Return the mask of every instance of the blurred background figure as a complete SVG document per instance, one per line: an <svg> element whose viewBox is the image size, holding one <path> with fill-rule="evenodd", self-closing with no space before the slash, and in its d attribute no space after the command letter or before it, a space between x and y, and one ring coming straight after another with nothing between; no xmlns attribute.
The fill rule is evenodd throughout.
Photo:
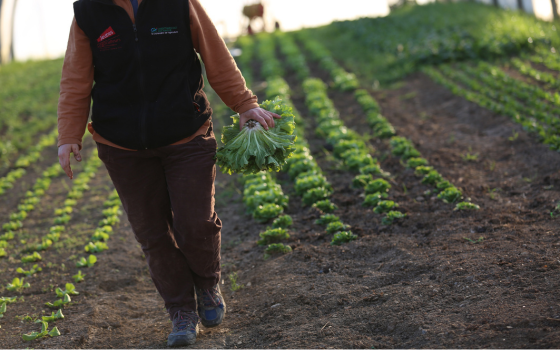
<svg viewBox="0 0 560 350"><path fill-rule="evenodd" d="M264 10L264 6L262 2L258 2L250 5L245 5L243 8L242 13L245 18L248 22L246 34L252 35L254 32L252 24L257 20L260 20L261 24L260 32L265 30Z"/></svg>

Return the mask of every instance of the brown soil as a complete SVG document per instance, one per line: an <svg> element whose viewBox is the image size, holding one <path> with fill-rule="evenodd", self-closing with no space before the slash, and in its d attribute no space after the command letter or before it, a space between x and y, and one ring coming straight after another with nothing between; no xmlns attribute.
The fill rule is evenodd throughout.
<svg viewBox="0 0 560 350"><path fill-rule="evenodd" d="M333 247L323 227L313 223L320 213L302 206L285 173L277 176L290 198L289 213L294 220L289 243L295 251L264 261L263 248L256 245L258 234L267 225L257 224L245 213L241 198L242 187L237 177L217 173L217 210L224 224L222 253L223 289L228 307L227 318L219 328L202 330L195 347L215 348L552 348L560 346L559 257L560 244L559 221L548 214L560 198L560 154L551 151L503 116L499 116L455 96L420 73L407 78L398 89L372 92L398 133L411 139L425 158L483 209L467 213L453 211L453 206L424 195L427 188L389 152L387 141L371 141L385 170L391 172L394 198L409 217L390 227L380 225L380 218L362 205L361 191L349 187L354 174L339 169L320 139L314 136L312 120L303 102L301 87L293 76L286 77L292 87L294 104L308 122L306 135L314 155L334 188L333 200L340 208L335 212L360 238L347 245ZM43 253L42 272L27 279L32 287L21 294L0 290L0 296L24 295L25 301L10 305L0 324L0 344L6 348L163 348L171 326L162 303L151 281L141 251L124 216L109 244L109 250L99 254L96 266L84 270L86 281L76 285L80 293L64 311L66 319L55 322L63 336L24 343L19 335L38 329L37 324L20 320L15 316L50 314L43 302L55 300L53 289L69 281L76 272L75 257L84 256L82 248L101 217L101 206L112 186L104 168L92 182L67 228L63 246ZM31 215L20 238L38 237L50 223L53 209L64 199L66 180L56 179L38 210ZM346 124L363 135L370 132L359 106L349 93L332 92L332 97ZM15 278L20 254L0 261L1 286ZM243 289L232 293L227 275L236 271ZM17 197L0 203L0 213L10 212ZM217 131L225 118L218 112L214 119ZM479 155L476 161L462 160L466 153ZM508 141L513 129L520 134L516 140ZM86 156L94 145L85 145ZM315 75L327 78L314 67Z"/></svg>

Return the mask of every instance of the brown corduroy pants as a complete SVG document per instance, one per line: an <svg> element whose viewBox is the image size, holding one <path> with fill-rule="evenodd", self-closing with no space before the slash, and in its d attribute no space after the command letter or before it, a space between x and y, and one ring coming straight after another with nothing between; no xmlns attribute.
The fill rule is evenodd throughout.
<svg viewBox="0 0 560 350"><path fill-rule="evenodd" d="M134 233L145 255L153 281L171 317L179 310L196 311L194 286L208 290L219 282L220 276L220 242L221 222L214 210L214 183L216 171L214 157L217 145L211 126L206 135L202 135L185 144L173 145L148 150L132 151L124 150L98 143L99 156L105 165L120 197Z"/></svg>

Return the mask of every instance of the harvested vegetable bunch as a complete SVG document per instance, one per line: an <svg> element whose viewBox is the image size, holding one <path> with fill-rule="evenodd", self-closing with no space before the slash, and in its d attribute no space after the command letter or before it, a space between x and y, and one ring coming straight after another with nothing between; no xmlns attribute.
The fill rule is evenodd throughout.
<svg viewBox="0 0 560 350"><path fill-rule="evenodd" d="M281 99L277 97L277 99L264 101L260 106L266 110L281 115L282 119L275 119L275 127L265 130L257 121L249 120L239 132L239 115L232 116L233 124L224 128L222 134L222 141L225 145L218 148L216 155L217 163L224 173L254 174L260 171L279 171L295 150L294 143L296 139L294 117L291 107L283 104Z"/></svg>

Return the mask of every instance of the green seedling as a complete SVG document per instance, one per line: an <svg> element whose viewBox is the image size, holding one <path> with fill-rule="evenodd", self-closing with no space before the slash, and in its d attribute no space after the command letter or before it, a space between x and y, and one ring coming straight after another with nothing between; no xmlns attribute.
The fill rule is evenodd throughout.
<svg viewBox="0 0 560 350"><path fill-rule="evenodd" d="M558 202L558 204L556 206L550 213L551 218L554 218L560 215L560 202Z"/></svg>
<svg viewBox="0 0 560 350"><path fill-rule="evenodd" d="M380 214L388 212L395 208L399 206L398 204L393 201L389 200L381 200L373 210L375 213Z"/></svg>
<svg viewBox="0 0 560 350"><path fill-rule="evenodd" d="M31 269L27 271L20 267L17 268L16 272L24 275L27 277L32 275L38 272L41 272L42 270L43 269L36 264L31 268Z"/></svg>
<svg viewBox="0 0 560 350"><path fill-rule="evenodd" d="M44 239L50 240L54 242L58 242L60 238L61 233L50 233L46 235L45 234Z"/></svg>
<svg viewBox="0 0 560 350"><path fill-rule="evenodd" d="M82 272L80 269L77 274L72 276L73 280L77 283L84 281L85 279L86 274L82 274Z"/></svg>
<svg viewBox="0 0 560 350"><path fill-rule="evenodd" d="M512 142L518 139L519 135L519 133L514 130L512 130L512 134L509 138L508 136L508 140Z"/></svg>
<svg viewBox="0 0 560 350"><path fill-rule="evenodd" d="M64 319L64 316L61 309L60 309L55 313L53 310L50 316L42 316L42 321L47 322L51 322L55 321L59 319ZM35 322L40 322L39 320Z"/></svg>
<svg viewBox="0 0 560 350"><path fill-rule="evenodd" d="M65 286L65 288L67 289L63 290L60 288L56 288L55 293L56 293L58 297L62 298L65 295L79 295L79 292L77 292L75 287L74 285L70 283L66 283Z"/></svg>
<svg viewBox="0 0 560 350"><path fill-rule="evenodd" d="M228 275L228 278L230 282L230 289L234 292L235 292L243 288L245 286L243 285L238 283L238 277L237 272L233 272Z"/></svg>
<svg viewBox="0 0 560 350"><path fill-rule="evenodd" d="M96 230L92 236L91 239L93 242L102 241L106 241L109 239L109 235L101 231Z"/></svg>
<svg viewBox="0 0 560 350"><path fill-rule="evenodd" d="M343 231L335 234L330 244L333 245L340 245L344 243L347 243L353 240L357 239L357 235L353 234L351 231Z"/></svg>
<svg viewBox="0 0 560 350"><path fill-rule="evenodd" d="M332 193L333 192L329 189L322 187L318 187L320 188L314 188L308 191L303 195L302 199L303 203L307 206L310 206L315 203L321 200L327 199Z"/></svg>
<svg viewBox="0 0 560 350"><path fill-rule="evenodd" d="M8 242L6 241L0 240L0 248L7 248L8 246Z"/></svg>
<svg viewBox="0 0 560 350"><path fill-rule="evenodd" d="M328 199L327 199L316 202L311 206L315 208L316 208L326 213L330 213L337 209L338 207Z"/></svg>
<svg viewBox="0 0 560 350"><path fill-rule="evenodd" d="M49 334L48 331L48 323L44 321L41 321L41 332L33 332L29 334L23 334L21 338L25 341L31 341L45 336Z"/></svg>
<svg viewBox="0 0 560 350"><path fill-rule="evenodd" d="M286 228L292 225L293 223L293 219L288 215L282 215L274 220L272 224L272 227L275 228Z"/></svg>
<svg viewBox="0 0 560 350"><path fill-rule="evenodd" d="M79 267L92 267L97 262L97 258L95 255L91 254L90 254L87 259L85 257L81 257L76 263L76 266Z"/></svg>
<svg viewBox="0 0 560 350"><path fill-rule="evenodd" d="M122 214L122 211L120 210L120 206L113 206L115 207L111 207L102 211L103 216L107 217L114 216L118 216Z"/></svg>
<svg viewBox="0 0 560 350"><path fill-rule="evenodd" d="M480 208L480 206L469 202L461 202L457 204L454 210L456 211L459 210L479 210Z"/></svg>
<svg viewBox="0 0 560 350"><path fill-rule="evenodd" d="M391 187L391 186L388 181L387 181L383 179L376 179L368 184L365 188L365 193L368 194L383 193L388 192L388 191Z"/></svg>
<svg viewBox="0 0 560 350"><path fill-rule="evenodd" d="M402 219L402 218L406 217L406 214L396 211L388 211L386 215L382 220L382 224L385 225L389 225L393 224L394 221L398 219Z"/></svg>
<svg viewBox="0 0 560 350"><path fill-rule="evenodd" d="M106 243L98 241L99 242L92 243L94 242L90 242L84 247L85 252L90 253L98 253L103 251L109 249Z"/></svg>
<svg viewBox="0 0 560 350"><path fill-rule="evenodd" d="M418 157L408 158L406 165L409 168L413 168L415 169L420 166L426 166L428 165L428 161L426 159Z"/></svg>
<svg viewBox="0 0 560 350"><path fill-rule="evenodd" d="M63 215L56 217L53 221L55 225L63 225L67 224L70 221L71 217L71 216L67 214L63 214Z"/></svg>
<svg viewBox="0 0 560 350"><path fill-rule="evenodd" d="M315 221L315 224L326 225L332 222L339 221L340 221L340 218L337 216L333 214L325 214Z"/></svg>
<svg viewBox="0 0 560 350"><path fill-rule="evenodd" d="M10 214L9 219L10 217L10 221L21 221L28 217L26 216L28 215L26 211L21 211L14 213Z"/></svg>
<svg viewBox="0 0 560 350"><path fill-rule="evenodd" d="M495 188L493 189L489 189L488 192L490 199L495 200L496 200L497 192L502 190L499 188Z"/></svg>
<svg viewBox="0 0 560 350"><path fill-rule="evenodd" d="M357 188L363 188L367 186L372 180L373 182L373 178L371 174L359 174L361 175L356 175L352 181L352 187Z"/></svg>
<svg viewBox="0 0 560 350"><path fill-rule="evenodd" d="M455 187L450 187L448 188L447 188L438 195L437 197L447 203L453 203L461 199L462 197L462 192L458 189Z"/></svg>
<svg viewBox="0 0 560 350"><path fill-rule="evenodd" d="M422 166L417 166L415 169L415 175L419 176L426 175L432 171L434 170L432 166L426 166L420 165Z"/></svg>
<svg viewBox="0 0 560 350"><path fill-rule="evenodd" d="M263 246L271 243L278 242L284 239L288 239L290 236L286 231L284 228L275 228L271 229L267 229L266 231L262 232L259 234L260 238L257 242L257 244Z"/></svg>
<svg viewBox="0 0 560 350"><path fill-rule="evenodd" d="M259 222L264 223L272 219L278 217L282 213L284 209L280 205L272 203L268 203L263 205L258 206L253 213L253 218Z"/></svg>
<svg viewBox="0 0 560 350"><path fill-rule="evenodd" d="M344 231L350 229L350 226L342 223L341 221L334 221L336 222L332 222L327 225L326 231L328 234L332 234L337 232Z"/></svg>
<svg viewBox="0 0 560 350"><path fill-rule="evenodd" d="M442 191L443 191L448 188L454 187L448 180L444 180L439 182L438 182L436 186L437 190Z"/></svg>
<svg viewBox="0 0 560 350"><path fill-rule="evenodd" d="M77 201L73 199L66 199L64 202L64 206L67 207L73 207L77 205Z"/></svg>
<svg viewBox="0 0 560 350"><path fill-rule="evenodd" d="M23 225L21 221L11 221L2 225L2 227L4 231L15 231L23 227Z"/></svg>
<svg viewBox="0 0 560 350"><path fill-rule="evenodd" d="M292 251L291 247L282 243L273 243L268 246L265 251L264 258L265 259L266 259L270 258L272 254L284 254L288 253Z"/></svg>
<svg viewBox="0 0 560 350"><path fill-rule="evenodd" d="M382 170L379 164L371 164L360 168L360 172L361 174L365 174L376 175L384 177L389 177L390 175L391 174Z"/></svg>
<svg viewBox="0 0 560 350"><path fill-rule="evenodd" d="M442 177L436 170L432 170L427 174L425 175L421 182L425 184L435 185L444 179Z"/></svg>
<svg viewBox="0 0 560 350"><path fill-rule="evenodd" d="M11 304L17 302L17 296L13 296L15 297L0 297L0 303Z"/></svg>
<svg viewBox="0 0 560 350"><path fill-rule="evenodd" d="M9 231L1 235L0 236L0 240L6 241L14 239L15 235L13 231Z"/></svg>
<svg viewBox="0 0 560 350"><path fill-rule="evenodd" d="M476 240L474 240L467 237L463 237L464 239L470 243L474 244L483 242L484 238L485 237L481 236Z"/></svg>
<svg viewBox="0 0 560 350"><path fill-rule="evenodd" d="M479 155L480 154L476 153L475 154L469 153L472 152L472 149L473 148L469 147L469 150L470 151L465 154L461 156L463 160L467 162L471 161L475 161L478 160Z"/></svg>
<svg viewBox="0 0 560 350"><path fill-rule="evenodd" d="M98 225L101 226L113 226L119 223L120 221L119 217L115 215L116 216L110 216L105 218L100 221Z"/></svg>
<svg viewBox="0 0 560 350"><path fill-rule="evenodd" d="M56 300L54 303L50 303L50 302L45 303L46 306L52 308L58 308L62 306L71 302L71 299L69 295L68 294L64 294L64 297L61 299Z"/></svg>
<svg viewBox="0 0 560 350"><path fill-rule="evenodd" d="M8 283L6 287L7 290L10 291L19 291L25 288L29 288L30 286L30 284L26 282L27 283L24 283L24 279L22 277L21 279L16 277L16 278L13 279L12 283Z"/></svg>
<svg viewBox="0 0 560 350"><path fill-rule="evenodd" d="M55 209L55 211L54 215L57 216L61 216L65 214L70 214L73 212L73 208L70 206L65 206L65 207L57 209Z"/></svg>
<svg viewBox="0 0 560 350"><path fill-rule="evenodd" d="M37 252L34 252L33 254L22 257L21 260L23 263L36 262L42 260L42 259L41 255Z"/></svg>
<svg viewBox="0 0 560 350"><path fill-rule="evenodd" d="M51 331L48 332L48 335L51 337L56 337L61 335L61 334L57 327L56 326L52 328Z"/></svg>
<svg viewBox="0 0 560 350"><path fill-rule="evenodd" d="M5 257L7 254L4 248L0 248L0 258Z"/></svg>
<svg viewBox="0 0 560 350"><path fill-rule="evenodd" d="M0 306L0 318L4 316L2 315L6 312L7 308L6 303L1 303Z"/></svg>

